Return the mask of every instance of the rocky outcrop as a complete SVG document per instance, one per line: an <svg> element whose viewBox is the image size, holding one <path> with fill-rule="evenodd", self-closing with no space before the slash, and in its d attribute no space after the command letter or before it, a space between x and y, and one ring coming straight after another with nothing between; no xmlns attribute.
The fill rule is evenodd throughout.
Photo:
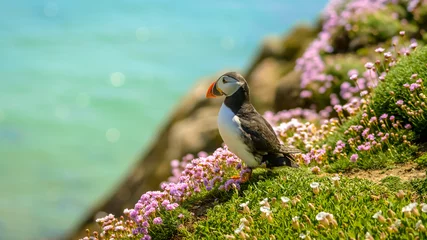
<svg viewBox="0 0 427 240"><path fill-rule="evenodd" d="M108 200L94 207L73 233L66 238L75 239L82 237L86 228L95 229L94 220L105 212L121 215L124 208L132 208L145 191L158 189L160 183L170 175L170 160L179 158L188 153L197 153L201 150L211 152L221 145L222 141L217 130L216 117L223 99L205 99L206 90L211 82L224 72L220 72L213 77L201 80L186 96L175 109L171 116L163 126L143 157L134 165L124 181L113 191ZM252 98L254 105L261 113L268 109L280 110L299 106L300 102L295 101L299 93L299 76L293 70L295 60L315 35L316 31L307 27L297 27L284 38L269 38L265 40L260 50L245 75L250 86Z"/></svg>

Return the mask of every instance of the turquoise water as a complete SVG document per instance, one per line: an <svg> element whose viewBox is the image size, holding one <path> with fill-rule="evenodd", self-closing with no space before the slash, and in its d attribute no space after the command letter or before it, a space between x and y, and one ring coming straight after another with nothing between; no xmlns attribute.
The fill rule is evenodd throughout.
<svg viewBox="0 0 427 240"><path fill-rule="evenodd" d="M69 1L0 1L0 239L35 239L56 238L76 224L88 208L102 199L125 173L142 152L173 107L198 78L215 73L224 68L243 68L248 65L263 37L268 34L282 34L298 21L310 22L316 17L326 0L279 1L275 0L257 1L253 0L241 1L222 0L216 1L166 1L162 0L90 1L79 0Z"/></svg>

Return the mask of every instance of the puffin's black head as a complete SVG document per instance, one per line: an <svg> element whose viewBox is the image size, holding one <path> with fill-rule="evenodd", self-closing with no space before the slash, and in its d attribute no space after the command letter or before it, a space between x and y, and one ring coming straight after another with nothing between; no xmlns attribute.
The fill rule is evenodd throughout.
<svg viewBox="0 0 427 240"><path fill-rule="evenodd" d="M206 94L207 99L208 98L213 98L224 95L228 97L232 95L237 92L240 88L243 88L249 92L246 80L239 74L235 72L229 72L224 74L217 80L211 84Z"/></svg>

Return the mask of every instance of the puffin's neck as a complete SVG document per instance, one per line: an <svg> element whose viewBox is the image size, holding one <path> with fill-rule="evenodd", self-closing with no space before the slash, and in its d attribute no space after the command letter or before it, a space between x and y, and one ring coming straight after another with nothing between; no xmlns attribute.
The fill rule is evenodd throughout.
<svg viewBox="0 0 427 240"><path fill-rule="evenodd" d="M226 106L232 110L234 114L237 114L240 109L242 109L242 106L249 105L247 104L251 105L250 100L249 91L248 86L244 85L232 95L225 98L224 103Z"/></svg>

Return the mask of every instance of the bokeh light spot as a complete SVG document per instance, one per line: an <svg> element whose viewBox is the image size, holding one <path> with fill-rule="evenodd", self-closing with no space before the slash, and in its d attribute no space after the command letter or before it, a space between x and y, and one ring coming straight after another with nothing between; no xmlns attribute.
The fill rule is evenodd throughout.
<svg viewBox="0 0 427 240"><path fill-rule="evenodd" d="M77 95L76 100L77 105L81 106L82 107L87 107L90 103L90 96L86 93L81 93Z"/></svg>
<svg viewBox="0 0 427 240"><path fill-rule="evenodd" d="M124 84L125 80L125 75L123 73L119 72L115 72L113 73L112 73L110 77L111 83L114 87L120 87Z"/></svg>
<svg viewBox="0 0 427 240"><path fill-rule="evenodd" d="M106 137L107 141L112 142L110 143L114 143L118 141L120 137L120 131L118 129L114 128L111 128L106 131Z"/></svg>
<svg viewBox="0 0 427 240"><path fill-rule="evenodd" d="M58 5L54 2L49 2L45 4L44 8L44 12L45 16L50 17L55 17L58 13L58 9L59 11Z"/></svg>
<svg viewBox="0 0 427 240"><path fill-rule="evenodd" d="M144 42L148 41L150 38L150 36L151 34L149 29L145 27L141 27L136 30L136 37L139 41Z"/></svg>

